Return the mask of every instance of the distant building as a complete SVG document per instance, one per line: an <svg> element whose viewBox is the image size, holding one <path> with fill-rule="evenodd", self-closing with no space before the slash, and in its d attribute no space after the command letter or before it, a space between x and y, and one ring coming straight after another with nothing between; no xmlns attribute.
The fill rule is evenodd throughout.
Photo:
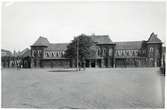
<svg viewBox="0 0 167 110"><path fill-rule="evenodd" d="M1 49L1 57L10 56L12 55L12 52L8 51L10 50Z"/></svg>
<svg viewBox="0 0 167 110"><path fill-rule="evenodd" d="M119 42L112 42L108 35L90 35L89 37L93 38L92 39L96 44L96 49L97 49L95 58L90 58L85 60L86 62L86 67L157 67L161 66L162 52L162 43L160 39L158 38L156 34L152 33L147 41L139 41ZM40 37L39 37L36 42L32 45L31 46L31 67L72 67L73 65L71 61L71 59L68 59L64 57L65 51L67 48L68 43L54 43L56 44L51 43L46 39L48 38Z"/></svg>
<svg viewBox="0 0 167 110"><path fill-rule="evenodd" d="M25 49L24 50L20 52L19 56L22 61L22 64L23 68L31 68L31 50L27 48Z"/></svg>
<svg viewBox="0 0 167 110"><path fill-rule="evenodd" d="M25 49L24 50L20 52L21 51L15 52L17 51L13 51L13 53L7 50L1 49L1 67L4 68L15 68L19 65L18 64L24 68L30 68L31 66L31 50L27 48Z"/></svg>
<svg viewBox="0 0 167 110"><path fill-rule="evenodd" d="M10 57L12 56L12 52L8 51L10 50L1 49L1 68L5 67L9 67L10 65Z"/></svg>

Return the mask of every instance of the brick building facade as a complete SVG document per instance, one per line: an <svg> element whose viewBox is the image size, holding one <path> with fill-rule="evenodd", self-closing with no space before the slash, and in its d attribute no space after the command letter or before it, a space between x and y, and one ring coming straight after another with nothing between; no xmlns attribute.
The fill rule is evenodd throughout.
<svg viewBox="0 0 167 110"><path fill-rule="evenodd" d="M162 43L160 39L158 38L156 34L152 33L147 41L139 41L119 42L112 42L108 35L90 35L90 36L95 43L96 45L96 57L87 59L85 61L85 66L88 67L157 67L161 66L162 54ZM68 59L64 57L65 51L67 48L68 43L54 43L56 44L51 43L46 39L48 38L40 37L39 37L36 42L32 45L31 46L31 67L73 67L72 59Z"/></svg>

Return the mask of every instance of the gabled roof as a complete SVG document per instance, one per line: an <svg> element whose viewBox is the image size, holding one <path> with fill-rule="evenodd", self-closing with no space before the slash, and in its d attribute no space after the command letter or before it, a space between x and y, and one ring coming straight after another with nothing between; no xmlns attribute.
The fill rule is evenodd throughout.
<svg viewBox="0 0 167 110"><path fill-rule="evenodd" d="M31 56L31 52L30 49L27 48L23 50L20 54L20 56L24 57Z"/></svg>
<svg viewBox="0 0 167 110"><path fill-rule="evenodd" d="M48 39L44 37L42 37L40 36L37 40L32 46L47 46L49 43Z"/></svg>
<svg viewBox="0 0 167 110"><path fill-rule="evenodd" d="M7 52L11 53L9 50L1 49L1 52Z"/></svg>
<svg viewBox="0 0 167 110"><path fill-rule="evenodd" d="M13 53L8 50L2 49L1 50L1 54L2 58L4 56L11 56L12 54Z"/></svg>
<svg viewBox="0 0 167 110"><path fill-rule="evenodd" d="M91 37L93 41L98 43L99 44L112 44L112 42L108 35L93 35L89 36Z"/></svg>
<svg viewBox="0 0 167 110"><path fill-rule="evenodd" d="M53 43L55 44L51 43L50 43L47 48L46 50L62 50L62 51L67 49L67 47L68 43Z"/></svg>
<svg viewBox="0 0 167 110"><path fill-rule="evenodd" d="M26 48L20 52L20 55L24 54L24 53L30 49Z"/></svg>
<svg viewBox="0 0 167 110"><path fill-rule="evenodd" d="M141 49L142 45L143 42L141 41L129 41L125 42L113 42L116 44L115 49Z"/></svg>
<svg viewBox="0 0 167 110"><path fill-rule="evenodd" d="M158 38L156 34L152 33L150 36L150 37L147 42L148 43L162 43L160 39Z"/></svg>

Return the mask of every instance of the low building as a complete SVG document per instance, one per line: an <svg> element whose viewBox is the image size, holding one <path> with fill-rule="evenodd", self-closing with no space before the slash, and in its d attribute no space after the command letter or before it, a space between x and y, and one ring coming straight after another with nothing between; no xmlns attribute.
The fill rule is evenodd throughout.
<svg viewBox="0 0 167 110"><path fill-rule="evenodd" d="M96 45L96 57L87 59L84 61L86 62L85 66L88 67L157 67L161 66L162 52L162 43L160 39L158 38L156 34L152 33L147 41L139 41L119 42L114 42L110 39L108 35L90 35L90 36L95 43ZM68 43L54 43L56 44L51 43L46 39L48 38L40 37L39 37L36 42L32 45L31 46L31 67L72 67L73 65L71 59L66 58L64 57L65 51L67 48Z"/></svg>
<svg viewBox="0 0 167 110"><path fill-rule="evenodd" d="M10 61L12 54L12 52L8 51L10 50L1 49L1 68L8 67L10 67Z"/></svg>
<svg viewBox="0 0 167 110"><path fill-rule="evenodd" d="M40 37L39 37L35 43L31 46L31 59L32 57L31 63L31 67L70 67L69 62L70 64L70 59L64 58L64 54L68 44L66 43L54 43L56 44L51 43L46 39L48 38Z"/></svg>

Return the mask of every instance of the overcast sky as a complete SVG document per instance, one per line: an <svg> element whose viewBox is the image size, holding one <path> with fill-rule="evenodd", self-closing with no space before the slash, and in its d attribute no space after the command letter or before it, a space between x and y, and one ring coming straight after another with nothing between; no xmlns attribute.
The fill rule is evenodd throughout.
<svg viewBox="0 0 167 110"><path fill-rule="evenodd" d="M161 2L4 2L2 5L2 48L10 50L22 50L28 47L28 48L36 41L39 36L47 37L51 43L60 43L69 42L76 36L82 33L87 34L91 34L93 33L99 35L109 35L113 42L118 41L128 41L147 40L152 32L155 32L162 41L165 42L165 3Z"/></svg>

